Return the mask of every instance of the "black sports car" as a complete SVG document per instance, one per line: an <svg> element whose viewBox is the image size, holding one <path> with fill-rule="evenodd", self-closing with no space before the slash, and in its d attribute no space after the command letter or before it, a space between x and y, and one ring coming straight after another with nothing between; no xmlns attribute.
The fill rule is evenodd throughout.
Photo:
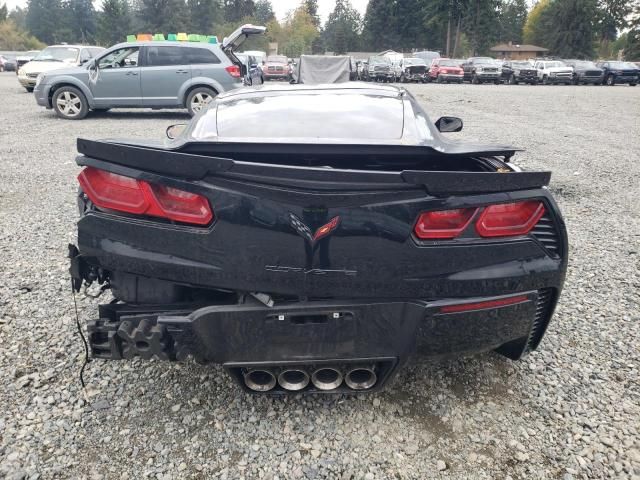
<svg viewBox="0 0 640 480"><path fill-rule="evenodd" d="M353 83L327 86L278 85L222 93L175 138L180 126L171 128L172 141L156 142L78 140L80 174L78 247L69 246L74 289L96 281L112 291L115 301L102 305L88 327L91 355L102 359L156 358L222 364L245 389L258 392L359 392L380 389L406 361L495 350L513 360L538 347L552 315L564 281L567 264L567 238L563 219L547 187L550 172L523 172L511 164L514 147L452 143L440 133L460 131L462 120L446 116L433 123L412 95L402 88Z"/></svg>

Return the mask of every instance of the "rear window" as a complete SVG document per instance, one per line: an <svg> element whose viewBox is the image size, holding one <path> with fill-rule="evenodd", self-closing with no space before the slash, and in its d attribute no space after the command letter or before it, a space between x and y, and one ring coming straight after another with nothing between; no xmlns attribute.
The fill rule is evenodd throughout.
<svg viewBox="0 0 640 480"><path fill-rule="evenodd" d="M189 60L191 64L217 64L221 63L220 59L210 50L205 48L194 48L188 48L188 54Z"/></svg>
<svg viewBox="0 0 640 480"><path fill-rule="evenodd" d="M176 46L147 46L147 66L161 66L184 65L189 63L187 57L185 48Z"/></svg>
<svg viewBox="0 0 640 480"><path fill-rule="evenodd" d="M280 95L247 97L221 102L217 110L211 109L203 116L195 127L192 134L195 139L204 139L215 135L216 129L219 137L233 138L244 137L266 139L286 138L376 140L394 140L402 137L403 129L403 104L401 98L358 94L352 92L338 93L307 93L288 92Z"/></svg>

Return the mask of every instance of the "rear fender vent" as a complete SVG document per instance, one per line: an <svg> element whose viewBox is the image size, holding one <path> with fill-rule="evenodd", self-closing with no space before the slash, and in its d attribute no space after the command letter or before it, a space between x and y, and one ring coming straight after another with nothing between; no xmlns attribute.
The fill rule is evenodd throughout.
<svg viewBox="0 0 640 480"><path fill-rule="evenodd" d="M530 233L539 241L552 257L557 258L562 257L561 243L555 223L547 211Z"/></svg>
<svg viewBox="0 0 640 480"><path fill-rule="evenodd" d="M527 343L525 352L527 353L536 349L539 344L541 339L545 332L551 316L555 292L552 288L538 290L538 297L536 305L536 311L530 334Z"/></svg>

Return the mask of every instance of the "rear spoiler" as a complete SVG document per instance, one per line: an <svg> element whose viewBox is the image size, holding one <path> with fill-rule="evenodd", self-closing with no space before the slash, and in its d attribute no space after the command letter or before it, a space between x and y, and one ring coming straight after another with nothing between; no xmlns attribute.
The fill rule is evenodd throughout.
<svg viewBox="0 0 640 480"><path fill-rule="evenodd" d="M268 179L268 183L319 190L328 190L353 187L361 189L407 184L423 187L430 195L441 196L456 194L497 193L541 188L549 184L551 172L450 172L405 170L400 172L347 170L279 165L237 161L232 159L185 153L151 147L78 139L77 146L80 155L75 159L78 165L97 165L111 164L152 173L190 180L200 180L209 175L216 175L263 183Z"/></svg>

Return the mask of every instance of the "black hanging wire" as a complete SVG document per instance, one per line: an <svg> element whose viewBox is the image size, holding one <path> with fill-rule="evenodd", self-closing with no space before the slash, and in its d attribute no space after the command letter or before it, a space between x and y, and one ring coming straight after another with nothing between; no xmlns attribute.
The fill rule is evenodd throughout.
<svg viewBox="0 0 640 480"><path fill-rule="evenodd" d="M75 313L77 330L84 345L85 355L84 361L79 374L80 381L83 389L85 388L84 373L85 368L90 361L88 344L86 340L83 332L81 326L79 318L78 309L77 305L73 279L71 279L72 291L73 300Z"/></svg>

